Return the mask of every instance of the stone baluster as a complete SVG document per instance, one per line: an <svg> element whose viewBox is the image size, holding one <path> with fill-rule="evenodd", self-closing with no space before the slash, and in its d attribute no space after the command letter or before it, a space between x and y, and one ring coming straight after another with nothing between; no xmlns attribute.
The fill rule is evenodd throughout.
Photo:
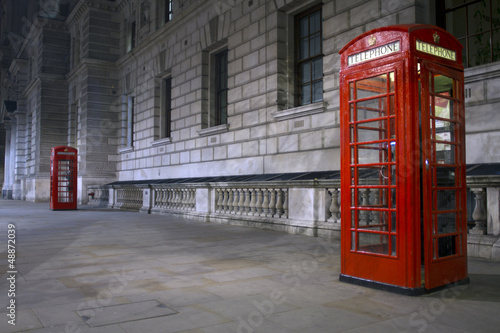
<svg viewBox="0 0 500 333"><path fill-rule="evenodd" d="M268 189L264 188L263 190L262 188L263 196L262 211L261 216L265 217L268 216L269 212L269 193Z"/></svg>
<svg viewBox="0 0 500 333"><path fill-rule="evenodd" d="M191 210L196 210L196 189L191 189Z"/></svg>
<svg viewBox="0 0 500 333"><path fill-rule="evenodd" d="M243 189L239 188L237 190L239 199L237 204L238 206L238 210L235 214L240 215L244 214L245 211L244 202L245 199Z"/></svg>
<svg viewBox="0 0 500 333"><path fill-rule="evenodd" d="M250 211L249 215L256 215L257 207L256 209L257 199L256 201L257 194L257 190L255 189L249 189L251 198L250 203Z"/></svg>
<svg viewBox="0 0 500 333"><path fill-rule="evenodd" d="M472 217L476 225L468 232L471 234L482 235L486 235L487 231L486 224L487 219L487 215L485 207L485 192L483 188L471 188L471 190L475 196L475 207L473 212Z"/></svg>
<svg viewBox="0 0 500 333"><path fill-rule="evenodd" d="M224 197L223 200L223 213L228 213L229 211L229 204L228 206L229 200L229 193L230 193L229 189L222 189Z"/></svg>
<svg viewBox="0 0 500 333"><path fill-rule="evenodd" d="M331 204L329 208L330 214L330 218L328 219L334 222L338 222L340 211L340 206L338 201L339 197L339 192L337 188L327 190L331 193Z"/></svg>
<svg viewBox="0 0 500 333"><path fill-rule="evenodd" d="M239 191L236 189L232 189L233 197L233 201L232 205L233 209L231 213L232 214L237 214L239 210L238 204L239 202L239 197L238 199Z"/></svg>
<svg viewBox="0 0 500 333"><path fill-rule="evenodd" d="M288 189L285 189L283 195L284 193L284 201L283 206L284 214L283 214L285 218L288 218L288 210L289 212L288 205Z"/></svg>
<svg viewBox="0 0 500 333"><path fill-rule="evenodd" d="M276 210L276 214L278 218L281 218L284 212L283 207L283 193L282 189L278 188L277 191L277 195Z"/></svg>
<svg viewBox="0 0 500 333"><path fill-rule="evenodd" d="M167 209L171 208L172 196L172 189L168 188L166 189L165 190L165 204L164 204Z"/></svg>
<svg viewBox="0 0 500 333"><path fill-rule="evenodd" d="M250 209L250 195L251 191L252 190L244 188L246 189L243 189L244 202L243 205L245 215L249 215Z"/></svg>
<svg viewBox="0 0 500 333"><path fill-rule="evenodd" d="M261 214L262 208L262 204L263 194L261 189L256 189L257 195L256 203L255 207L256 209L254 215L254 216L258 216Z"/></svg>
<svg viewBox="0 0 500 333"><path fill-rule="evenodd" d="M181 209L183 210L187 210L188 206L188 190L186 189L181 189L182 198L182 202Z"/></svg>
<svg viewBox="0 0 500 333"><path fill-rule="evenodd" d="M274 217L276 214L276 189L272 188L268 191L270 191L270 195L269 212L269 216Z"/></svg>
<svg viewBox="0 0 500 333"><path fill-rule="evenodd" d="M216 208L216 212L219 213L222 211L223 207L223 194L221 189L219 188L217 189L216 190L216 196L217 194L216 203L217 201Z"/></svg>

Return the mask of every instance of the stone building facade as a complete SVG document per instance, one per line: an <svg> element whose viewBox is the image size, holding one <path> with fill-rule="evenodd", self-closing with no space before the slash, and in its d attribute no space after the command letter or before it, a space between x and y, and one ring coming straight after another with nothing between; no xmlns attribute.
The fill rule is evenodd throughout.
<svg viewBox="0 0 500 333"><path fill-rule="evenodd" d="M500 102L500 49L499 44L500 10L496 1L452 6L447 1L315 0L66 0L14 1L2 0L1 97L1 115L5 140L0 142L0 152L5 151L2 195L9 198L34 201L49 200L50 148L59 145L71 145L79 150L79 202L86 203L93 188L114 182L141 182L188 178L324 172L340 169L339 102L339 50L354 37L376 27L407 23L439 24L458 36L466 47L467 164L500 163L500 118L496 115ZM479 13L480 21L489 20L489 27L471 21L471 29L462 36L463 8ZM322 194L313 189L310 200L333 196L332 190ZM498 217L494 216L491 224L498 236ZM492 185L490 197L498 197L498 190ZM493 36L489 45L484 42L488 36ZM475 38L479 30L485 39Z"/></svg>

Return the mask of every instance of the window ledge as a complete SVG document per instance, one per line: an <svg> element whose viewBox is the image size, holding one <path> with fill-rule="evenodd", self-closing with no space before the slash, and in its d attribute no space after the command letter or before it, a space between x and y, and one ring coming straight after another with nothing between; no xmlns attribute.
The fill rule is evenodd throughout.
<svg viewBox="0 0 500 333"><path fill-rule="evenodd" d="M278 121L290 119L298 117L305 116L317 113L320 113L324 111L326 107L326 103L323 101L314 103L303 106L293 108L281 111L272 112L271 115L273 116L274 120Z"/></svg>
<svg viewBox="0 0 500 333"><path fill-rule="evenodd" d="M172 141L171 137L167 137L165 138L161 138L163 139L156 140L152 142L152 146L158 146L168 144L172 142Z"/></svg>
<svg viewBox="0 0 500 333"><path fill-rule="evenodd" d="M227 124L223 124L221 125L210 127L203 129L197 131L198 135L203 136L207 136L222 133L227 132L229 129L229 125Z"/></svg>
<svg viewBox="0 0 500 333"><path fill-rule="evenodd" d="M118 148L118 153L120 154L132 152L134 151L134 147L121 147L123 148Z"/></svg>

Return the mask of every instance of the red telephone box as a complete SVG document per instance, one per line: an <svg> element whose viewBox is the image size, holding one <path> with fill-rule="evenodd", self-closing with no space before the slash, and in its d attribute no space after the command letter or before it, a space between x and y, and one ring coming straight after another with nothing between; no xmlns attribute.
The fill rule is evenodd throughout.
<svg viewBox="0 0 500 333"><path fill-rule="evenodd" d="M77 209L77 149L65 146L52 147L51 154L50 194L50 209L52 210Z"/></svg>
<svg viewBox="0 0 500 333"><path fill-rule="evenodd" d="M462 46L452 35L440 28L428 25L397 25L372 30L355 38L340 51L341 57L340 85L341 89L341 181L342 247L340 280L412 295L420 294L456 282L468 282L467 259L464 104Z"/></svg>

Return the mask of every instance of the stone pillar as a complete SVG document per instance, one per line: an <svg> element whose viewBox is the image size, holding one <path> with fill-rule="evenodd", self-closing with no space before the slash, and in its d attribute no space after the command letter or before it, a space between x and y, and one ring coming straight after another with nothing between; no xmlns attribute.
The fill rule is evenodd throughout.
<svg viewBox="0 0 500 333"><path fill-rule="evenodd" d="M11 126L10 122L6 122L5 125L6 130L5 145L5 152L4 175L4 180L2 190L2 198L7 199L12 199L12 187L10 175L11 175L10 168L11 170L11 153L10 155L11 147Z"/></svg>
<svg viewBox="0 0 500 333"><path fill-rule="evenodd" d="M491 234L496 236L500 236L500 188L487 188L486 191L487 223L487 230L488 234Z"/></svg>
<svg viewBox="0 0 500 333"><path fill-rule="evenodd" d="M469 233L479 235L485 235L487 231L486 228L486 222L487 216L485 206L485 192L483 188L471 188L471 190L475 196L475 208L472 215L473 219L475 223L475 227L470 230Z"/></svg>

